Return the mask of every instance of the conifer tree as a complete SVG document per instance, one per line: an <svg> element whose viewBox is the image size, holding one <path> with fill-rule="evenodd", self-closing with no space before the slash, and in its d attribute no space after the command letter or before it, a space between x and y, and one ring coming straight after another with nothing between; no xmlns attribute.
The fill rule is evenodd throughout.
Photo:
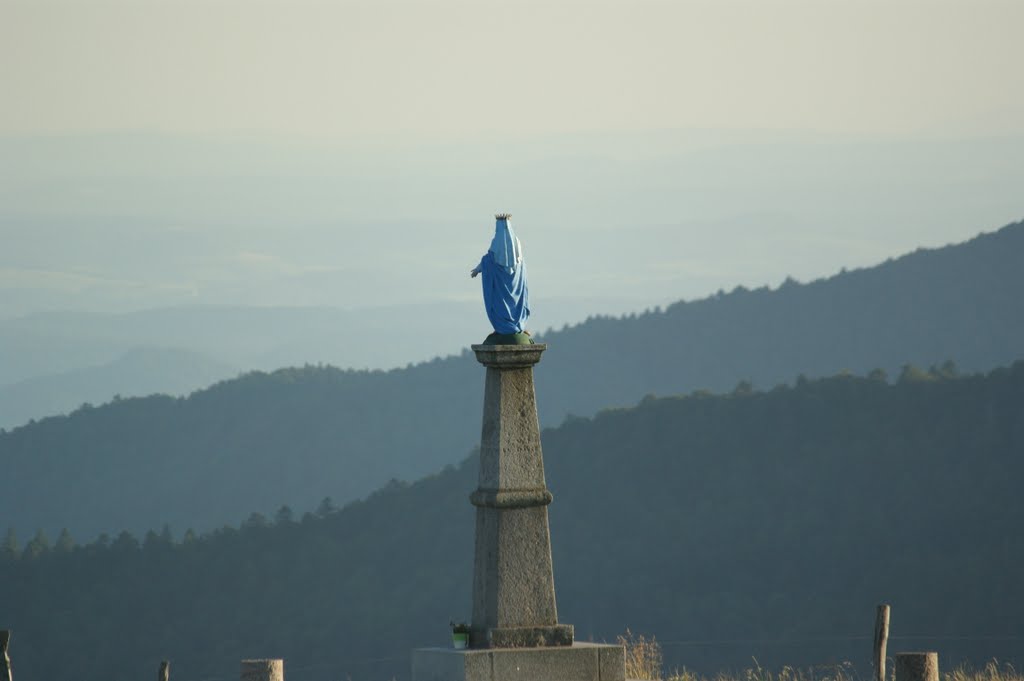
<svg viewBox="0 0 1024 681"><path fill-rule="evenodd" d="M74 549L75 543L68 529L67 528L63 528L57 540L55 548L58 552L67 553Z"/></svg>
<svg viewBox="0 0 1024 681"><path fill-rule="evenodd" d="M292 510L288 505L283 505L277 512L275 515L275 524L280 525L287 525L294 522L294 515Z"/></svg>
<svg viewBox="0 0 1024 681"><path fill-rule="evenodd" d="M50 542L43 529L38 529L32 540L26 545L23 557L30 559L36 558L50 550Z"/></svg>
<svg viewBox="0 0 1024 681"><path fill-rule="evenodd" d="M17 559L19 555L18 546L18 542L15 529L9 527L2 545L0 545L0 560L13 560Z"/></svg>

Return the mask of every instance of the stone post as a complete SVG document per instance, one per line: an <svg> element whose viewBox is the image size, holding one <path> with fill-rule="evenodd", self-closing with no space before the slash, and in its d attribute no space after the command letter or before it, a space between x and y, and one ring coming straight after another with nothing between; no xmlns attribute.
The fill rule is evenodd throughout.
<svg viewBox="0 0 1024 681"><path fill-rule="evenodd" d="M255 660L242 660L240 681L284 681L283 663L283 659L257 659Z"/></svg>
<svg viewBox="0 0 1024 681"><path fill-rule="evenodd" d="M938 681L939 677L938 660L938 652L908 652L895 654L895 681Z"/></svg>
<svg viewBox="0 0 1024 681"><path fill-rule="evenodd" d="M470 647L515 647L572 645L573 627L558 624L554 587L547 507L553 497L546 487L532 369L547 346L536 344L532 345L473 345L478 361L487 367L480 452L479 488L469 498L477 510Z"/></svg>

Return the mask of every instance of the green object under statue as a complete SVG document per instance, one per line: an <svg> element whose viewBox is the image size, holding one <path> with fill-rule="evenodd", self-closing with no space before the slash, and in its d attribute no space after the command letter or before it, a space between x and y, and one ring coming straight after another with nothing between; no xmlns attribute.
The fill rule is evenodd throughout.
<svg viewBox="0 0 1024 681"><path fill-rule="evenodd" d="M488 335L483 342L484 345L530 345L535 343L528 333L523 332L512 334L503 334L495 332Z"/></svg>

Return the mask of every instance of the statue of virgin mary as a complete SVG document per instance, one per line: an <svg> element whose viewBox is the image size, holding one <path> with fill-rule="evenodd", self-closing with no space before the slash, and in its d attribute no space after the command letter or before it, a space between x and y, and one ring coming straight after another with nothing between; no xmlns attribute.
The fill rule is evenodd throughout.
<svg viewBox="0 0 1024 681"><path fill-rule="evenodd" d="M485 310L495 332L484 342L495 344L528 344L533 342L525 326L530 314L527 280L521 245L510 224L510 214L502 213L496 215L495 233L488 251L484 254L479 263L471 272L471 278L481 274Z"/></svg>

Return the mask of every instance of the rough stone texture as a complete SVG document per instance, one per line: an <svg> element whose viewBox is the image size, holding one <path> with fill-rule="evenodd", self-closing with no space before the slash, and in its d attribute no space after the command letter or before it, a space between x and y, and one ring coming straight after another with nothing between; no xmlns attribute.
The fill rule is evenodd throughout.
<svg viewBox="0 0 1024 681"><path fill-rule="evenodd" d="M434 648L414 650L412 662L412 681L625 681L624 653L621 646L577 642L570 646L560 647L516 649L499 648L459 650Z"/></svg>
<svg viewBox="0 0 1024 681"><path fill-rule="evenodd" d="M599 658L601 674L601 681L624 681L625 677L625 650L623 646L619 645L603 645L599 647Z"/></svg>
<svg viewBox="0 0 1024 681"><path fill-rule="evenodd" d="M471 646L479 645L488 639L484 631L493 628L541 627L558 624L555 599L546 506L521 509L477 508L477 535L473 592L473 613L471 629Z"/></svg>
<svg viewBox="0 0 1024 681"><path fill-rule="evenodd" d="M503 648L514 648L573 645L574 631L573 625L559 624L544 626L497 628L490 628L486 630L487 640L480 643L486 647Z"/></svg>
<svg viewBox="0 0 1024 681"><path fill-rule="evenodd" d="M547 489L511 490L478 489L469 497L472 504L479 507L500 508L525 508L534 506L551 504L553 497Z"/></svg>
<svg viewBox="0 0 1024 681"><path fill-rule="evenodd" d="M480 454L479 487L469 500L477 506L471 647L567 646L572 644L572 627L558 625L554 588L547 507L553 498L546 487L532 368L546 348L545 344L506 346L473 346L479 361L487 367Z"/></svg>
<svg viewBox="0 0 1024 681"><path fill-rule="evenodd" d="M284 681L283 660L279 659L261 659L257 660L241 660L241 673L240 677L241 681Z"/></svg>
<svg viewBox="0 0 1024 681"><path fill-rule="evenodd" d="M938 658L937 652L907 652L895 654L895 681L938 681L939 677Z"/></svg>
<svg viewBox="0 0 1024 681"><path fill-rule="evenodd" d="M540 354L546 345L528 346L489 346L487 352L477 351L478 358L483 354L487 362L481 444L479 486L481 490L546 490L535 395L532 364L521 365L533 357L533 363L540 360ZM510 352L511 358L507 358L496 349L509 348L527 348L529 352Z"/></svg>
<svg viewBox="0 0 1024 681"><path fill-rule="evenodd" d="M479 362L485 366L499 368L517 366L524 367L529 366L531 367L539 362L541 353L547 348L546 344L533 344L529 345L475 345L471 346Z"/></svg>

